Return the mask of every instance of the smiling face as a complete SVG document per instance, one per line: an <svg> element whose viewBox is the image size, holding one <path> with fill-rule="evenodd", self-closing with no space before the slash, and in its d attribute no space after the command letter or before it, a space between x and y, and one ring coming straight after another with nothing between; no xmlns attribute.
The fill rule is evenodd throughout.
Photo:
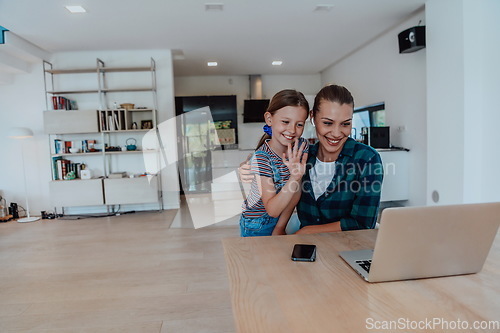
<svg viewBox="0 0 500 333"><path fill-rule="evenodd" d="M315 112L313 120L316 127L316 131L319 142L318 158L322 161L327 162L336 161L340 153L352 130L353 104L340 104L337 102L333 102L326 100L322 100L319 104L318 110Z"/></svg>
<svg viewBox="0 0 500 333"><path fill-rule="evenodd" d="M308 114L308 111L302 106L285 106L272 114L267 111L264 116L267 125L272 126L272 137L269 143L270 146L275 152L280 154L286 151L288 144L292 143L302 135L304 129L304 125Z"/></svg>

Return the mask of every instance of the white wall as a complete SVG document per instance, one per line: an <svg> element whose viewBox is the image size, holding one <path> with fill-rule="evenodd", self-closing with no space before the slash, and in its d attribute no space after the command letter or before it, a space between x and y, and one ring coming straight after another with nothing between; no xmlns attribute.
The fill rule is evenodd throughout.
<svg viewBox="0 0 500 333"><path fill-rule="evenodd" d="M38 213L42 210L49 210L48 201L48 180L50 176L50 162L48 152L48 141L43 133L42 111L44 107L44 92L41 65L33 67L30 73L16 75L12 84L0 86L0 161L0 190L7 203L15 202L26 208L25 202L21 148L21 141L7 138L8 130L12 127L29 127L34 133L34 138L24 139L26 173L31 213Z"/></svg>
<svg viewBox="0 0 500 333"><path fill-rule="evenodd" d="M489 0L476 1L472 0L429 0L426 5L426 13L429 31L427 60L428 118L428 188L427 203L432 204L447 204L471 202L500 201L499 191L500 181L496 175L500 161L497 134L497 125L500 121L497 98L500 87L500 72L498 64L500 53L497 34L500 29L498 18L500 11L499 1ZM440 200L436 203L431 200L432 191L438 191Z"/></svg>
<svg viewBox="0 0 500 333"><path fill-rule="evenodd" d="M425 26L425 12L421 11L399 25L395 27L346 58L324 70L321 75L322 84L333 83L346 86L354 96L356 107L385 101L386 111L386 124L391 127L391 145L409 148L410 166L410 196L409 205L425 205L426 187L426 60L426 49L407 54L399 54L397 34L418 24L420 19ZM397 131L400 126L406 127L404 131Z"/></svg>
<svg viewBox="0 0 500 333"><path fill-rule="evenodd" d="M9 202L17 202L23 205L24 192L22 186L22 171L19 167L20 154L17 142L5 136L7 129L14 126L27 127L31 128L35 134L34 138L26 141L29 193L31 213L37 215L43 210L52 211L49 198L48 183L51 178L51 165L48 136L43 133L42 111L46 109L42 67L42 63L34 67L31 73L24 75L17 75L13 84L0 87L0 130L2 134L0 138L0 155L9 158L3 158L0 175L0 189ZM105 61L107 66L149 66L151 56L156 59L157 65L157 74L159 109L159 122L163 121L174 116L173 81L173 70L170 50L142 50L138 51L127 51L71 52L54 54L51 60L55 68L83 68L96 66L96 58L100 58ZM179 207L178 184L176 166L170 166L163 171L164 202L165 208L175 208ZM96 76L92 74L84 74L76 80L74 75L59 78L72 86L63 88L83 88L87 86L96 89ZM79 104L79 109L97 109L99 105L96 95L79 95L72 96ZM127 95L119 95L111 98L118 99L118 103L130 102L138 104L143 102L142 97L136 102L135 98ZM127 74L120 76L126 82ZM172 132L172 141L177 137ZM119 79L110 76L111 81Z"/></svg>
<svg viewBox="0 0 500 333"><path fill-rule="evenodd" d="M483 155L480 163L481 167L474 170L475 175L480 174L481 178L480 184L482 201L500 201L500 180L497 176L500 164L500 150L498 145L499 139L500 109L498 101L498 97L500 90L500 43L498 43L498 33L500 30L500 22L499 18L500 8L500 1L494 0L487 0L482 3L480 21L472 22L472 24L482 24L482 53L477 61L482 65L482 75L481 80L482 94L480 98L482 102L483 118L481 129L475 129L473 133L479 133L482 135ZM473 105L470 110L471 115L478 108ZM472 179L476 180L477 176L471 176Z"/></svg>
<svg viewBox="0 0 500 333"><path fill-rule="evenodd" d="M239 149L254 149L258 141L263 134L262 127L264 123L243 123L243 105L245 99L249 99L250 93L249 77L241 75L239 76L191 76L175 77L175 96L182 96L213 95L237 95ZM279 91L285 89L295 89L300 91L306 95L314 95L321 89L320 74L313 74L311 75L262 75L263 89L263 98L270 98Z"/></svg>
<svg viewBox="0 0 500 333"><path fill-rule="evenodd" d="M430 194L435 190L439 195L441 203L457 203L462 201L463 195L464 145L465 141L464 122L464 61L463 14L462 1L428 1L426 8L427 12L428 34L427 42L428 52L427 56L428 60L427 71L428 78L427 89L428 99L427 103L428 113L427 123L428 131L428 177L427 181L429 192L427 198L428 204L432 203Z"/></svg>

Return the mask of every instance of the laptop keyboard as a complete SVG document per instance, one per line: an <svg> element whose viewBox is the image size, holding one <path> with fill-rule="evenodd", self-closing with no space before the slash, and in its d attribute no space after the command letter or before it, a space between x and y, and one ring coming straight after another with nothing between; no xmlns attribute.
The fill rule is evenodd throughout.
<svg viewBox="0 0 500 333"><path fill-rule="evenodd" d="M368 260L357 260L356 263L360 265L365 271L369 273L372 260L370 259Z"/></svg>

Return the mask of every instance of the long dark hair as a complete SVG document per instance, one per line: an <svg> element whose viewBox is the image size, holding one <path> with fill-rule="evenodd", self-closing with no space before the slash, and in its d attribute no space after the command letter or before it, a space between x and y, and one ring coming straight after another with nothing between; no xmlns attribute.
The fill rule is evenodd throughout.
<svg viewBox="0 0 500 333"><path fill-rule="evenodd" d="M290 89L286 89L280 91L273 96L267 109L266 112L269 112L272 116L278 110L287 106L295 106L304 107L307 113L309 110L309 104L306 99L302 93L296 90ZM271 138L271 136L265 133L261 138L256 148L257 150L266 140Z"/></svg>
<svg viewBox="0 0 500 333"><path fill-rule="evenodd" d="M315 98L313 107L312 112L313 110L313 118L319 110L319 106L322 100L339 103L341 105L346 104L350 104L354 109L354 99L352 95L347 88L337 85L328 85L322 88L318 93Z"/></svg>

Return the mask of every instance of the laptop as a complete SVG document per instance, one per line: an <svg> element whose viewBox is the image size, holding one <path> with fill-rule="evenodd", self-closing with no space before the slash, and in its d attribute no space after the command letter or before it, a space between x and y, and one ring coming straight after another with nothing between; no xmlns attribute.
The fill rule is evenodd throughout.
<svg viewBox="0 0 500 333"><path fill-rule="evenodd" d="M456 275L476 273L481 270L497 233L500 222L500 202L495 203L487 203L452 205L416 207L387 208L383 210L380 221L380 225L374 249L340 252L340 256L360 275L368 282L382 282Z"/></svg>

